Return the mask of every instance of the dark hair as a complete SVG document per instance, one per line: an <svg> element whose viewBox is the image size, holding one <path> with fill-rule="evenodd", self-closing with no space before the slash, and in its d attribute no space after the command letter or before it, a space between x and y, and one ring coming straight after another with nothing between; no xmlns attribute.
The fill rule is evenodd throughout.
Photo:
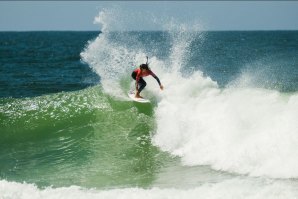
<svg viewBox="0 0 298 199"><path fill-rule="evenodd" d="M150 70L149 69L148 64L141 64L140 67L142 69Z"/></svg>

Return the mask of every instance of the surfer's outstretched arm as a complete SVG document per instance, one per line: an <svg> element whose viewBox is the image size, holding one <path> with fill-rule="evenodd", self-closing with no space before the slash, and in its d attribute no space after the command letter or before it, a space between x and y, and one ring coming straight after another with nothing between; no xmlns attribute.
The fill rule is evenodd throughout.
<svg viewBox="0 0 298 199"><path fill-rule="evenodd" d="M161 90L163 90L163 87L161 83L159 78L154 74L155 75L152 75L157 81L159 85Z"/></svg>

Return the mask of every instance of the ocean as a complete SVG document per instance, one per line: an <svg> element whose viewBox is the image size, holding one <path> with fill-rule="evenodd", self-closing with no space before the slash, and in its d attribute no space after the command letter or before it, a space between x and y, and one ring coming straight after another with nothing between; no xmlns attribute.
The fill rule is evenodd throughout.
<svg viewBox="0 0 298 199"><path fill-rule="evenodd" d="M85 32L62 31L0 32L0 199L93 198L188 198L238 198L269 198L290 199L298 197L298 31L201 31L191 27L176 24L161 31L109 31L107 26L101 31ZM142 94L150 100L151 104L139 104L130 100L126 94L133 85L131 71L146 61L149 56L149 66L162 82L164 90L160 90L154 78L146 77L147 86Z"/></svg>

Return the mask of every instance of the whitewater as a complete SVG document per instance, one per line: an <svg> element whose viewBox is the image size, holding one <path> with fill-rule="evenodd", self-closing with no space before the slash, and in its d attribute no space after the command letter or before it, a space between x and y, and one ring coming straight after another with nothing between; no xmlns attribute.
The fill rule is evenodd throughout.
<svg viewBox="0 0 298 199"><path fill-rule="evenodd" d="M94 40L90 40L80 55L83 62L88 64L91 69L100 77L100 88L106 97L100 103L93 98L91 108L83 98L85 93L81 94L82 100L86 102L83 108L115 111L115 107L107 105L112 101L116 103L130 103L129 99L126 94L133 83L129 77L132 70L146 60L146 56L149 56L150 67L159 78L164 86L164 91L160 90L153 78L146 78L147 86L144 93L152 102L153 111L152 116L145 111L141 114L144 120L151 124L154 128L150 129L145 141L168 155L176 165L165 168L153 181L148 187L117 187L101 188L89 186L82 186L40 187L28 182L15 182L4 179L0 180L0 199L31 198L170 198L285 198L289 199L298 197L298 122L298 92L283 92L279 90L261 86L254 72L243 70L240 75L224 86L219 85L212 77L202 71L200 63L190 61L194 53L194 43L199 43L198 48L203 44L205 35L199 23L187 24L182 24L172 19L160 22L163 32L160 43L150 43L150 38L138 32L132 33L125 30L115 31L119 27L125 27L125 17L132 17L120 15L118 10L102 10L94 21L102 26L101 32ZM132 121L139 119L134 108L130 116ZM136 105L139 111L143 109ZM139 136L139 140L145 137Z"/></svg>

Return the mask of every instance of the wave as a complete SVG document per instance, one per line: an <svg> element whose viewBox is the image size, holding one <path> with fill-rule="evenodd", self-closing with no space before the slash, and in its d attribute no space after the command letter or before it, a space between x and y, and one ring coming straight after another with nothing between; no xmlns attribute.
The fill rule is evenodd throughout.
<svg viewBox="0 0 298 199"><path fill-rule="evenodd" d="M129 86L129 75L132 69L145 60L145 54L150 56L149 62L152 69L160 78L166 89L161 93L155 85L154 80L148 78L147 94L157 98L157 105L155 109L157 128L152 138L152 143L161 149L175 155L180 156L184 165L192 166L197 165L210 165L213 169L257 176L267 176L277 178L298 178L297 166L298 126L296 120L298 116L298 95L294 93L285 94L277 91L242 85L238 86L232 85L220 89L216 82L198 70L192 70L199 67L199 62L194 66L189 59L193 52L192 45L195 40L204 40L204 35L200 30L200 26L194 25L177 23L172 21L161 25L164 31L159 36L151 38L156 45L152 48L148 48L143 42L144 38L141 33L113 32L109 31L109 27L114 27L111 23L119 23L110 12L102 11L96 20L105 27L103 32L96 40L91 42L81 54L82 58L101 77L104 90L111 95L125 98L125 92ZM166 48L158 42L167 41ZM121 86L123 78L126 84Z"/></svg>
<svg viewBox="0 0 298 199"><path fill-rule="evenodd" d="M24 181L35 183L39 186L48 186L52 185L60 187L74 185L104 187L132 185L146 186L151 180L153 174L167 157L150 144L150 135L155 126L152 117L152 105L139 106L130 101L121 101L103 93L100 85L78 91L53 94L37 97L18 99L2 98L0 102L0 123L1 135L0 154L2 163L0 166L1 174L0 178L12 181Z"/></svg>
<svg viewBox="0 0 298 199"><path fill-rule="evenodd" d="M246 80L250 73L245 73L234 82L221 89L215 81L198 69L200 63L194 64L190 59L195 50L193 43L205 38L198 25L181 24L171 21L161 25L165 31L159 32L133 32L109 31L110 23L120 23L113 19L113 12L101 11L97 22L108 24L95 40L90 41L81 54L81 58L100 76L101 85L73 92L65 92L30 98L16 99L0 98L1 154L6 162L2 167L9 179L14 180L9 174L17 171L21 177L27 175L25 169L45 167L44 171L36 168L36 175L32 175L32 182L60 185L74 184L71 178L79 182L101 186L131 184L136 185L150 183L154 173L170 156L161 155L160 150L181 158L183 166L209 165L212 169L253 176L266 176L272 178L298 178L297 168L298 164L298 125L296 121L298 117L298 93L280 93L282 92L257 87ZM148 85L143 93L153 101L152 105L144 106L129 102L126 94L132 83L130 76L131 71L140 64L146 61L146 54L150 57L149 61L151 69L158 75L165 89L161 92L153 78L146 78ZM97 171L97 180L91 179L88 169ZM80 176L73 177L73 171L80 168L82 172ZM107 173L117 180L105 182ZM48 171L60 170L56 175L48 176ZM118 165L109 171L105 170L107 165ZM150 179L142 184L141 180L145 175ZM59 183L55 183L57 176L62 176ZM42 176L47 176L45 181L40 180ZM140 171L135 178L135 171ZM30 151L25 155L22 151ZM9 157L13 153L16 157Z"/></svg>

